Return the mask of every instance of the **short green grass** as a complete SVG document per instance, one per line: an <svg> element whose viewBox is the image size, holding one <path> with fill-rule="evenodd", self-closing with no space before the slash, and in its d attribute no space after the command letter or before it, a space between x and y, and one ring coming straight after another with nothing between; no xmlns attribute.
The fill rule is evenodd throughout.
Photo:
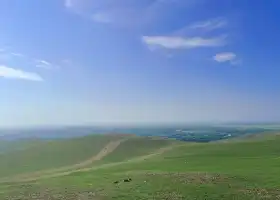
<svg viewBox="0 0 280 200"><path fill-rule="evenodd" d="M105 145L111 141L122 138L120 136L106 135L107 136L95 135L80 138L42 142L38 145L31 146L20 151L15 151L0 155L0 178L2 177L41 170L56 168L75 164L83 161L93 156L99 152Z"/></svg>
<svg viewBox="0 0 280 200"><path fill-rule="evenodd" d="M150 154L161 148L165 147L174 143L174 141L170 140L159 139L146 137L136 137L125 141L119 146L118 145L117 149L102 159L99 163L108 163L126 161L133 158Z"/></svg>
<svg viewBox="0 0 280 200"><path fill-rule="evenodd" d="M160 200L164 199L177 200L200 200L235 199L246 200L253 199L257 200L264 199L269 199L271 200L280 199L280 137L277 136L272 138L264 138L261 140L219 143L198 144L188 143L175 147L171 150L160 155L156 155L145 160L129 161L110 167L93 169L85 172L76 172L69 175L46 179L25 183L13 183L0 185L0 199L20 199L25 200L33 198L42 200L47 199L67 199L72 200L83 199L106 200L113 199L120 200L141 199ZM130 158L135 147L132 144L129 149L125 144L125 151L115 152L116 159L110 158L110 162L116 162ZM132 178L131 182L126 183L121 180L128 178ZM114 181L120 181L116 185ZM135 156L141 155L136 153ZM124 154L128 154L127 158Z"/></svg>
<svg viewBox="0 0 280 200"><path fill-rule="evenodd" d="M26 149L37 146L38 146L45 142L44 141L37 139L21 139L23 140L10 141L0 140L0 154L2 154L10 152L18 151Z"/></svg>

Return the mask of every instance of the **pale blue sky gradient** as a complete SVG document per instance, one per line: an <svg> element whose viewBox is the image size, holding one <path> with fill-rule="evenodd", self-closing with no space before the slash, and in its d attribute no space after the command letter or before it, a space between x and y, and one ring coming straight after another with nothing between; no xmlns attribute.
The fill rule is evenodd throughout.
<svg viewBox="0 0 280 200"><path fill-rule="evenodd" d="M279 5L277 1L267 1L191 0L187 1L171 0L122 0L118 1L106 0L44 0L40 1L30 0L23 1L13 0L2 0L0 6L0 127L51 125L114 124L129 124L246 121L280 121L280 38L280 15L278 11Z"/></svg>

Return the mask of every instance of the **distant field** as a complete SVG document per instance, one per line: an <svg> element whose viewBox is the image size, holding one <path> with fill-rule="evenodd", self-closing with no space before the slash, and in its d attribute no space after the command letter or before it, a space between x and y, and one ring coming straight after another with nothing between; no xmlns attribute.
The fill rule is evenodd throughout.
<svg viewBox="0 0 280 200"><path fill-rule="evenodd" d="M137 157L149 154L161 148L165 147L174 143L174 141L172 140L156 139L144 137L135 137L137 138L132 138L123 142L122 144L118 146L116 150L109 154L100 161L100 163L108 163L124 161Z"/></svg>
<svg viewBox="0 0 280 200"><path fill-rule="evenodd" d="M280 136L275 135L260 137L256 140L247 139L242 141L231 141L216 143L183 143L174 141L162 140L152 140L148 138L131 138L123 142L112 152L102 159L103 163L98 163L97 167L93 166L83 171L83 169L59 176L51 178L39 179L35 182L0 184L0 199L8 197L16 199L29 200L31 196L36 199L42 200L47 199L62 199L75 200L79 199L96 200L105 200L114 199L118 200L143 199L147 199L160 200L165 199L180 200L184 199L209 200L225 199L258 200L264 199L275 200L280 198L280 192L279 188L280 182ZM131 178L132 182L122 182L127 178ZM159 151L160 149L169 147L168 151ZM144 155L153 155L145 157L147 159L139 159Z"/></svg>
<svg viewBox="0 0 280 200"><path fill-rule="evenodd" d="M90 158L98 153L105 145L111 141L118 140L124 136L117 136L107 135L103 136L99 135L93 135L80 138L71 139L63 140L56 140L52 141L40 142L40 145L32 145L20 151L14 151L4 154L0 155L0 177L4 177L21 173L33 172L38 170L42 170L56 168L76 164Z"/></svg>
<svg viewBox="0 0 280 200"><path fill-rule="evenodd" d="M0 154L6 153L9 152L17 151L26 149L32 147L38 146L45 142L42 142L44 141L34 139L30 139L28 140L10 141L8 141L0 140Z"/></svg>

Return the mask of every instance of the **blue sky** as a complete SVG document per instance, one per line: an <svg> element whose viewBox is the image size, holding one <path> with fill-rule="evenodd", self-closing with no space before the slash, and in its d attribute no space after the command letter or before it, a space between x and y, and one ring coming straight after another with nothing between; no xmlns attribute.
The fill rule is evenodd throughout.
<svg viewBox="0 0 280 200"><path fill-rule="evenodd" d="M2 0L0 4L0 127L49 125L112 124L134 124L245 121L280 121L280 55L280 17L278 9L280 3L276 1L212 0L117 0L48 0L36 1Z"/></svg>

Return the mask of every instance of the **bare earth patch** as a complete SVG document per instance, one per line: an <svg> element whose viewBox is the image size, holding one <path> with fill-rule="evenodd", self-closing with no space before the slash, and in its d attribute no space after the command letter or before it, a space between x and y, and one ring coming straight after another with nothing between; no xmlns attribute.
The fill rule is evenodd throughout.
<svg viewBox="0 0 280 200"><path fill-rule="evenodd" d="M262 199L271 199L275 200L280 199L280 189L273 189L257 188L253 188L249 189L243 189L239 191L245 194L258 197Z"/></svg>
<svg viewBox="0 0 280 200"><path fill-rule="evenodd" d="M199 173L198 173L146 173L147 176L156 176L167 177L178 182L178 181L182 183L189 184L187 183L198 184L208 184L219 183L223 183L227 182L230 178L220 174Z"/></svg>
<svg viewBox="0 0 280 200"><path fill-rule="evenodd" d="M159 192L155 194L155 198L157 199L168 200L183 200L184 198L184 196L175 192Z"/></svg>
<svg viewBox="0 0 280 200"><path fill-rule="evenodd" d="M23 192L19 194L8 196L4 199L7 200L29 200L33 199L40 200L100 200L104 199L97 195L98 194L94 191L79 191L72 188L65 188L65 189L61 191L57 191L50 189L41 189L36 192L29 190L31 191L26 190Z"/></svg>

